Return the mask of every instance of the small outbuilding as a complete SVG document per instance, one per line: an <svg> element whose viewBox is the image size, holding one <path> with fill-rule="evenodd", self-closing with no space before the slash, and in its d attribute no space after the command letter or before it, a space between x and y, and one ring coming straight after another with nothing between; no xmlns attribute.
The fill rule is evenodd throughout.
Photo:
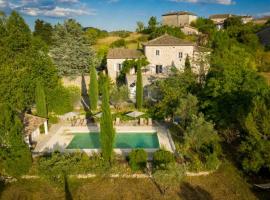
<svg viewBox="0 0 270 200"><path fill-rule="evenodd" d="M46 136L48 133L48 120L45 118L40 117L29 114L24 114L23 116L24 134L24 139L25 141L29 146L30 147L35 143L40 135L40 129L43 125L45 134Z"/></svg>

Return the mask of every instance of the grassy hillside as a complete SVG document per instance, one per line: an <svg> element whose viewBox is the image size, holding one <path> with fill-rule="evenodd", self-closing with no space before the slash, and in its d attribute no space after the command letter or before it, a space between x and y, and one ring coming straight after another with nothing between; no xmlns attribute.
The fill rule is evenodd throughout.
<svg viewBox="0 0 270 200"><path fill-rule="evenodd" d="M115 179L101 178L96 178L83 180L73 179L69 180L68 185L55 187L54 185L42 180L24 181L14 183L1 190L0 191L0 199L6 200L21 199L33 199L37 200L46 199L89 199L93 200L98 199L123 199L127 200L146 199L152 200L165 199L200 200L229 200L254 200L259 199L251 190L249 185L245 181L239 173L229 162L225 162L218 171L208 176L194 177L187 177L181 185L174 188L167 192L166 196L162 196L154 183L149 179L123 179L119 178ZM260 199L267 199L268 192L264 197L260 197Z"/></svg>

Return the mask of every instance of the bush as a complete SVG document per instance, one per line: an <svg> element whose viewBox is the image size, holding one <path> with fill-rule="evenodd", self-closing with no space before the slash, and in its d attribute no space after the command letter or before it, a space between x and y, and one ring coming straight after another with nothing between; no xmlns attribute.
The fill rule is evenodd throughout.
<svg viewBox="0 0 270 200"><path fill-rule="evenodd" d="M65 87L61 85L58 86L58 87L53 90L48 92L48 110L51 112L53 112L58 115L65 114L65 113L73 111L73 106L76 101L79 100L80 96L80 90L76 87L73 86L69 87Z"/></svg>
<svg viewBox="0 0 270 200"><path fill-rule="evenodd" d="M147 157L147 152L146 154L145 150L141 149L134 149L136 150L132 150L129 154L129 162L130 166L133 171L142 170L146 167Z"/></svg>
<svg viewBox="0 0 270 200"><path fill-rule="evenodd" d="M175 161L174 156L171 152L161 149L157 151L156 151L153 156L153 160L155 168L157 168L166 169L168 164L173 162Z"/></svg>
<svg viewBox="0 0 270 200"><path fill-rule="evenodd" d="M126 47L127 45L125 40L124 39L120 39L115 41L109 46L112 48Z"/></svg>

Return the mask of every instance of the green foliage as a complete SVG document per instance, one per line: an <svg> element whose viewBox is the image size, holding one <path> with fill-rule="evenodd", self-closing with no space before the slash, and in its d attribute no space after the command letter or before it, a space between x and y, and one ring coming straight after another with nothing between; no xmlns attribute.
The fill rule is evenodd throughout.
<svg viewBox="0 0 270 200"><path fill-rule="evenodd" d="M77 153L63 154L59 152L55 152L50 155L41 157L38 161L38 173L53 182L58 183L63 183L65 174L66 175L84 174L91 173L102 173L106 170L107 166L106 164L100 155L96 154L93 154L90 158L87 154L83 153Z"/></svg>
<svg viewBox="0 0 270 200"><path fill-rule="evenodd" d="M156 151L153 156L153 162L155 166L155 168L160 169L165 169L169 166L167 165L175 161L174 156L172 153L166 150L160 149L161 150Z"/></svg>
<svg viewBox="0 0 270 200"><path fill-rule="evenodd" d="M25 23L22 17L21 17L14 11L9 17L2 20L6 21L2 25L3 31L0 38L0 77L2 77L0 81L0 102L7 102L16 109L21 110L26 110L34 103L35 97L35 89L37 80L39 80L43 83L46 94L48 90L52 90L58 83L58 78L56 69L53 65L47 52L46 44L40 39L32 37L29 27Z"/></svg>
<svg viewBox="0 0 270 200"><path fill-rule="evenodd" d="M0 107L2 113L0 116L0 174L8 175L18 177L21 175L26 174L31 166L32 162L31 154L28 147L25 143L23 139L23 126L20 119L14 111L7 105L2 104Z"/></svg>
<svg viewBox="0 0 270 200"><path fill-rule="evenodd" d="M152 31L156 28L158 24L157 19L157 18L153 16L151 17L150 18L148 22L148 29Z"/></svg>
<svg viewBox="0 0 270 200"><path fill-rule="evenodd" d="M137 67L137 73L136 88L136 108L139 110L141 110L143 106L143 88L142 75L141 66L140 63Z"/></svg>
<svg viewBox="0 0 270 200"><path fill-rule="evenodd" d="M57 67L59 75L63 76L64 75L79 75L89 72L89 62L94 63L96 62L95 58L95 54L86 38L85 37L81 25L74 20L70 19L65 21L63 25L61 24L56 25L53 31L53 44L51 48L50 53L54 63Z"/></svg>
<svg viewBox="0 0 270 200"><path fill-rule="evenodd" d="M235 16L237 17L231 17L227 18L224 22L224 28L227 29L233 27L237 27L242 26L243 23L242 22L241 17Z"/></svg>
<svg viewBox="0 0 270 200"><path fill-rule="evenodd" d="M185 174L185 169L181 166L175 163L170 163L166 169L164 170L156 170L153 175L154 180L160 187L162 194L165 195L167 190L171 188L172 187L179 187L180 183L183 181Z"/></svg>
<svg viewBox="0 0 270 200"><path fill-rule="evenodd" d="M142 170L146 167L147 159L147 154L144 149L133 149L129 154L129 162L130 166L133 171Z"/></svg>
<svg viewBox="0 0 270 200"><path fill-rule="evenodd" d="M47 108L46 98L43 85L40 81L38 81L36 86L35 93L35 98L37 114L40 117L46 118L48 117L48 113Z"/></svg>
<svg viewBox="0 0 270 200"><path fill-rule="evenodd" d="M131 32L123 30L119 30L121 31L114 31L110 33L111 35L116 36L123 38L125 38L129 37L129 36Z"/></svg>
<svg viewBox="0 0 270 200"><path fill-rule="evenodd" d="M109 81L107 76L103 75L101 75L101 79L102 85L101 83L102 89L102 104L101 109L102 107L102 115L100 125L100 140L102 155L105 161L111 163L113 154L113 147L115 136L115 131L113 126L113 122L111 112L109 100Z"/></svg>
<svg viewBox="0 0 270 200"><path fill-rule="evenodd" d="M191 70L191 65L189 57L189 55L187 55L185 61L185 69L183 69L187 72L191 72L192 68Z"/></svg>
<svg viewBox="0 0 270 200"><path fill-rule="evenodd" d="M129 100L129 91L127 86L125 85L118 87L117 86L113 87L112 91L111 92L110 99L111 103L116 107L114 108L120 109L123 105L123 104Z"/></svg>
<svg viewBox="0 0 270 200"><path fill-rule="evenodd" d="M179 105L177 108L176 112L176 116L179 116L180 118L180 123L183 128L185 128L190 125L191 121L192 121L192 117L198 113L198 99L193 95L189 93L187 95L179 99Z"/></svg>
<svg viewBox="0 0 270 200"><path fill-rule="evenodd" d="M112 48L126 47L127 45L125 40L123 39L119 39L115 41L109 46Z"/></svg>
<svg viewBox="0 0 270 200"><path fill-rule="evenodd" d="M80 89L76 87L63 87L63 86L59 84L58 86L48 93L47 99L48 103L48 111L53 112L56 114L60 115L73 111L73 109L74 103L80 99Z"/></svg>
<svg viewBox="0 0 270 200"><path fill-rule="evenodd" d="M150 34L150 35L149 39L153 39L161 36L165 34L166 34L182 39L186 36L185 35L181 30L179 27L163 26L159 26L161 27L156 27L156 28L152 30L153 29L149 29L152 31L148 33Z"/></svg>
<svg viewBox="0 0 270 200"><path fill-rule="evenodd" d="M90 80L89 91L90 107L92 111L95 111L97 109L99 93L98 90L98 85L97 74L96 69L94 65L91 65L90 70Z"/></svg>
<svg viewBox="0 0 270 200"><path fill-rule="evenodd" d="M47 45L51 45L52 41L52 33L53 29L50 23L47 23L42 20L38 19L35 22L35 29L33 33L33 35L41 38Z"/></svg>
<svg viewBox="0 0 270 200"><path fill-rule="evenodd" d="M136 32L140 33L141 32L145 29L144 23L140 21L138 21L137 24Z"/></svg>
<svg viewBox="0 0 270 200"><path fill-rule="evenodd" d="M212 20L205 18L199 17L194 23L193 21L191 25L195 27L201 32L205 34L209 34L209 35L213 33L215 30L216 32L216 26Z"/></svg>
<svg viewBox="0 0 270 200"><path fill-rule="evenodd" d="M256 97L253 101L253 105L252 109L244 121L244 126L247 133L244 140L241 143L239 150L241 154L241 158L243 169L247 172L253 172L257 173L261 168L268 168L270 171L270 155L269 151L270 147L270 141L267 139L270 135L270 112L269 107L262 98Z"/></svg>
<svg viewBox="0 0 270 200"><path fill-rule="evenodd" d="M98 29L99 28L90 27L86 29L85 32L85 36L90 44L91 45L92 45L96 44L98 39L107 37L109 35L107 31Z"/></svg>

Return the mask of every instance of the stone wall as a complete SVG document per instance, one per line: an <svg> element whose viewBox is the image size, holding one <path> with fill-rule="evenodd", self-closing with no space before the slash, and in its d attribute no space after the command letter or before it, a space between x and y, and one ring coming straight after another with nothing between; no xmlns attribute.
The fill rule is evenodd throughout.
<svg viewBox="0 0 270 200"><path fill-rule="evenodd" d="M62 80L64 86L67 87L71 86L75 86L81 89L82 87L82 85L88 89L89 84L90 80L90 78L87 74L87 76L84 76L82 80L82 76L70 77L63 77Z"/></svg>

